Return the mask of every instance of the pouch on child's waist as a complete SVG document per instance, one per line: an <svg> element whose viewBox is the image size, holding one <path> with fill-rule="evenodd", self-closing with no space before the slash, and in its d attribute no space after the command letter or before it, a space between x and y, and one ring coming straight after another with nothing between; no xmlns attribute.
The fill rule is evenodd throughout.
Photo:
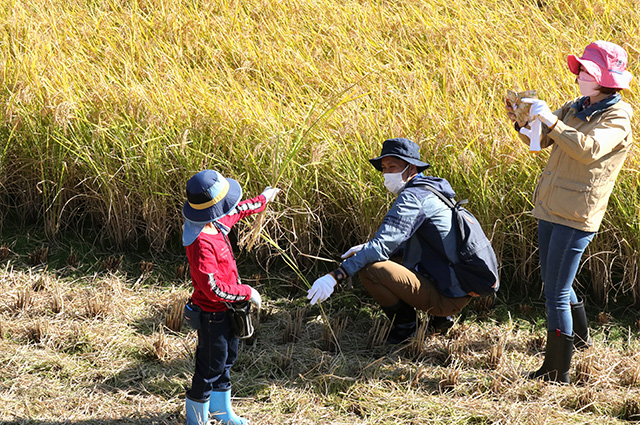
<svg viewBox="0 0 640 425"><path fill-rule="evenodd" d="M200 329L201 325L201 316L202 310L199 306L195 304L190 300L185 304L184 311L184 318L186 323L194 329Z"/></svg>

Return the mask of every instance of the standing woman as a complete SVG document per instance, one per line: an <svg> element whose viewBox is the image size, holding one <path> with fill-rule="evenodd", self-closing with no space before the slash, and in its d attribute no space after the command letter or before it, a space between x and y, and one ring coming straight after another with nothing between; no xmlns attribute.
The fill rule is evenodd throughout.
<svg viewBox="0 0 640 425"><path fill-rule="evenodd" d="M546 301L548 329L544 363L539 370L529 373L529 377L564 383L570 383L569 372L573 350L591 346L583 302L579 300L572 286L583 253L601 224L616 179L632 144L631 120L633 111L630 105L621 99L620 90L628 88L633 75L626 70L627 54L623 48L611 42L597 41L586 46L582 57L568 56L568 69L576 75L581 97L566 103L553 113L545 102L537 99L524 100L531 104L528 123L517 123L512 110L507 112L520 134L528 134L527 126L536 119L542 122L541 148L552 147L547 164L539 178L533 199L534 205L533 214L538 220L538 238L541 273ZM529 143L528 137L521 135L523 142Z"/></svg>

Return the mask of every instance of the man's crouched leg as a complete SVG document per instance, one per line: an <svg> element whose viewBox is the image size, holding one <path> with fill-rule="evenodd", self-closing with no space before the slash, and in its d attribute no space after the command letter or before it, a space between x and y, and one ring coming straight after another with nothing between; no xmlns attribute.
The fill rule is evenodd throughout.
<svg viewBox="0 0 640 425"><path fill-rule="evenodd" d="M392 321L393 325L389 338L389 343L397 343L407 339L414 334L418 324L415 309L430 313L430 321L429 326L431 331L445 333L453 322L449 316L456 314L469 303L471 297L453 298L445 297L439 293L435 285L427 278L408 269L397 262L391 261L382 261L367 265L359 273L359 278L369 293Z"/></svg>

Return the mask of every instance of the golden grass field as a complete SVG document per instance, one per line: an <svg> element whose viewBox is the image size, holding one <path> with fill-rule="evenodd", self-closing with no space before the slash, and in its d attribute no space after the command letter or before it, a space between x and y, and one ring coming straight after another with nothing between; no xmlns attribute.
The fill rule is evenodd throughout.
<svg viewBox="0 0 640 425"><path fill-rule="evenodd" d="M563 387L522 380L519 373L539 365L544 327L536 253L536 223L529 214L531 194L547 154L529 155L504 115L502 99L507 89L536 89L552 108L579 94L565 59L598 38L616 42L629 52L629 71L640 76L640 1L562 1L402 0L398 1L6 0L0 6L0 233L0 423L19 424L183 423L183 388L190 381L194 333L167 329L164 316L174 300L188 295L189 281L158 272L119 267L119 256L131 251L170 264L182 252L179 242L184 185L190 174L211 167L239 180L248 196L257 195L268 185L284 189L263 218L263 236L249 253L245 243L241 258L253 281L266 296L256 343L245 346L234 372L238 409L256 424L472 424L623 423L640 420L638 329L640 226L639 157L636 148L617 182L603 226L589 248L577 282L578 291L587 294L596 347L575 357L571 376L577 384ZM372 236L392 200L367 159L377 155L384 139L403 136L418 142L433 174L447 178L486 227L502 265L502 288L495 310L472 306L448 336L428 336L405 348L379 347L374 341L385 321L358 284L332 298L323 311L303 308L305 282L334 265L341 251ZM53 262L53 257L68 257L78 239L94 247L76 248L81 264ZM639 110L636 78L622 97ZM339 336L339 351L327 337L326 321ZM252 226L241 226L238 236L241 243L251 237Z"/></svg>
<svg viewBox="0 0 640 425"><path fill-rule="evenodd" d="M156 253L177 245L185 183L190 175L208 166L240 180L248 196L256 194L269 184L284 189L266 222L268 232L294 259L306 255L329 257L371 235L391 201L368 159L378 154L383 139L402 135L418 142L434 174L449 179L489 230L507 281L526 293L535 269L535 223L529 216L531 192L547 154L528 155L505 117L502 100L507 89L537 89L553 108L579 93L565 62L568 53L579 53L595 38L620 43L629 53L629 71L638 75L638 1L484 1L446 2L430 0L321 2L305 1L26 1L6 2L2 10L0 97L4 105L0 175L2 216L38 225L50 240L64 239L66 234L86 228L102 229L107 244L123 250L146 245ZM633 152L619 181L600 235L591 245L586 263L593 276L588 285L603 303L621 293L636 301L640 293L638 282L638 155ZM260 260L279 254L265 245L255 251ZM637 105L635 80L624 99Z"/></svg>

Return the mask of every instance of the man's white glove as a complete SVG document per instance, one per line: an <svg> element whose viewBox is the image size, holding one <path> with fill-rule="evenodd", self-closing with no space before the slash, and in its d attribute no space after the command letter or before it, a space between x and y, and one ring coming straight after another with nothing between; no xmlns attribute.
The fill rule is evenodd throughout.
<svg viewBox="0 0 640 425"><path fill-rule="evenodd" d="M558 122L558 118L549 108L546 102L542 100L530 98L524 98L520 101L531 104L531 107L529 111L529 117L532 122L536 117L543 123L549 127L553 126Z"/></svg>
<svg viewBox="0 0 640 425"><path fill-rule="evenodd" d="M251 293L249 301L258 309L260 310L262 301L260 293L252 287L250 287L251 289Z"/></svg>
<svg viewBox="0 0 640 425"><path fill-rule="evenodd" d="M309 289L307 297L310 301L310 304L314 305L318 302L322 302L329 298L333 292L334 288L337 283L334 277L330 274L326 274L315 281L310 289Z"/></svg>
<svg viewBox="0 0 640 425"><path fill-rule="evenodd" d="M274 200L276 196L276 195L282 190L277 188L267 187L262 193L265 197L267 202L270 202Z"/></svg>
<svg viewBox="0 0 640 425"><path fill-rule="evenodd" d="M350 257L354 255L361 250L365 245L366 244L361 244L352 247L347 251L343 254L341 256L342 259L345 259Z"/></svg>

